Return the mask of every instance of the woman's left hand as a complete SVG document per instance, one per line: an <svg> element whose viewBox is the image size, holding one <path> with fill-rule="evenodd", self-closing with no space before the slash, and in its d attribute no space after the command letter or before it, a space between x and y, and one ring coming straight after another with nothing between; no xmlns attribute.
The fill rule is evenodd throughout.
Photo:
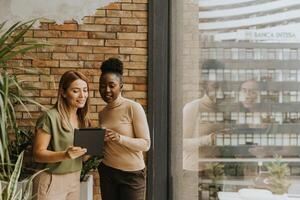
<svg viewBox="0 0 300 200"><path fill-rule="evenodd" d="M120 140L120 134L110 129L106 129L104 141L112 141L119 142Z"/></svg>

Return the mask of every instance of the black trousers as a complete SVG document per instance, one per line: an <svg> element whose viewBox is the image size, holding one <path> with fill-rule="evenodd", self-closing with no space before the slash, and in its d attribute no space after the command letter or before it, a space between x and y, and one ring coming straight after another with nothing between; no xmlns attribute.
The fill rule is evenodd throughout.
<svg viewBox="0 0 300 200"><path fill-rule="evenodd" d="M146 174L145 169L136 171L124 171L106 166L105 164L101 163L98 168L98 170L100 177L100 184L101 194L102 200L144 200L145 198L146 178Z"/></svg>

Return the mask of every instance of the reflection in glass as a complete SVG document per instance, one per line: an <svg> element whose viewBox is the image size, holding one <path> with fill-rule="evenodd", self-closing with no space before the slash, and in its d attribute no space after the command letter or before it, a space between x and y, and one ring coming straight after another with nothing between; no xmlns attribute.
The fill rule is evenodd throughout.
<svg viewBox="0 0 300 200"><path fill-rule="evenodd" d="M222 200L218 194L237 194L242 188L263 189L273 192L276 196L278 191L285 193L296 193L300 194L300 190L295 188L300 185L300 161L299 157L300 143L300 65L296 61L300 61L300 22L286 20L283 24L281 18L275 14L288 13L291 8L286 2L297 5L292 10L300 10L300 2L296 1L272 1L253 1L246 3L242 1L207 1L201 0L195 4L196 15L193 25L189 15L187 25L196 26L199 41L191 41L199 44L199 56L185 67L189 69L194 67L199 76L195 79L195 73L188 76L184 70L183 83L192 88L199 87L203 94L187 98L188 91L183 91L184 100L183 115L183 184L183 189L194 184L198 193L184 192L183 200ZM282 167L282 178L277 178L283 185L272 185L267 181L274 180L274 167ZM275 13L268 9L273 6L278 7ZM269 20L270 24L259 22L265 18ZM183 57L183 59L192 61L193 57ZM287 179L292 182L291 186L285 183ZM194 52L192 48L184 51L186 52ZM276 155L281 156L279 161L275 159ZM264 8L264 4L268 4L268 8ZM263 8L262 12L256 11Z"/></svg>

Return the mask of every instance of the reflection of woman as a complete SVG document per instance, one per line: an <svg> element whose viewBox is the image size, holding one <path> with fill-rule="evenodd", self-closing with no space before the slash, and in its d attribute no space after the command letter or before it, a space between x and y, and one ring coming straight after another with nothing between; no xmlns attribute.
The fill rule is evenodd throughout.
<svg viewBox="0 0 300 200"><path fill-rule="evenodd" d="M257 82L254 80L248 80L244 82L243 82L240 87L240 98L241 104L242 106L240 111L252 111L254 107L257 102L258 96L259 87Z"/></svg>
<svg viewBox="0 0 300 200"><path fill-rule="evenodd" d="M123 84L122 80L123 68L123 64L119 59L111 58L103 62L101 69L102 73L100 79L100 84L99 88L101 96L107 105L99 114L100 126L106 128L104 158L98 169L100 176L101 195L103 200L117 200L121 199L132 200L144 200L145 190L145 165L142 151L148 151L150 144L149 130L145 113L141 105L128 99L122 97L121 92Z"/></svg>
<svg viewBox="0 0 300 200"><path fill-rule="evenodd" d="M36 127L36 136L33 151L35 160L41 163L45 163L48 171L41 173L36 179L34 183L35 187L36 196L38 200L59 200L63 199L70 200L74 200L79 199L80 183L80 172L82 165L82 160L81 156L86 153L86 150L79 147L73 147L73 134L75 128L86 127L90 124L87 119L88 107L88 82L86 77L81 73L73 71L68 71L62 75L59 85L58 100L54 107L47 111L38 119Z"/></svg>
<svg viewBox="0 0 300 200"><path fill-rule="evenodd" d="M203 83L204 95L202 98L191 101L186 104L183 109L183 169L191 171L200 171L204 169L203 163L199 163L199 158L215 156L216 152L214 151L199 151L199 147L204 146L212 145L216 142L214 140L216 136L215 133L223 129L223 124L219 123L212 122L203 119L204 114L211 115L215 115L218 111L217 93L222 89L221 85L215 80L205 80ZM202 70L218 70L224 68L223 64L216 60L207 60L203 63Z"/></svg>

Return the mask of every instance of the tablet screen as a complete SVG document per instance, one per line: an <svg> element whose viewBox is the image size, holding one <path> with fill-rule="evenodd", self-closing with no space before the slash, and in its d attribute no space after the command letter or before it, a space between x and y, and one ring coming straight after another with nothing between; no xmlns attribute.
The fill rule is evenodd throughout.
<svg viewBox="0 0 300 200"><path fill-rule="evenodd" d="M87 150L87 154L93 156L98 156L103 157L104 143L104 141L105 129L99 128L81 128L79 129L75 129L74 134L74 146L77 146L88 149Z"/></svg>

